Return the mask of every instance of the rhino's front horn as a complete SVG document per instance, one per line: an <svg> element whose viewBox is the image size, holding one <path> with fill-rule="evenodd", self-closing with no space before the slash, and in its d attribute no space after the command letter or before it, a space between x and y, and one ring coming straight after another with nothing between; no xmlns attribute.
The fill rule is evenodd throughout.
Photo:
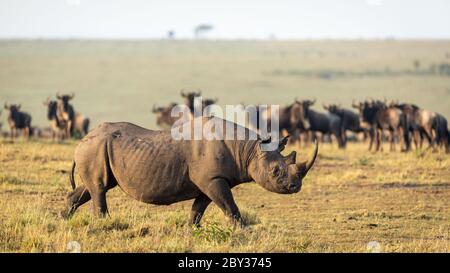
<svg viewBox="0 0 450 273"><path fill-rule="evenodd" d="M309 161L307 161L297 164L297 166L300 172L301 177L305 177L314 164L318 154L318 149L319 147L317 139L314 139L315 147L314 154L311 160Z"/></svg>

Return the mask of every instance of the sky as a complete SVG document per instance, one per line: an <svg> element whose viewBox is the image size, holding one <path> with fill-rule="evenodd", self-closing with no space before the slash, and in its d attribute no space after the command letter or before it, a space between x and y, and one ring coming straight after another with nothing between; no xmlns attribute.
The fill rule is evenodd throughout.
<svg viewBox="0 0 450 273"><path fill-rule="evenodd" d="M166 37L168 30L174 30L176 38L193 39L193 29L200 24L210 24L215 27L206 35L209 39L265 39L270 37L281 39L365 39L384 38L413 39L429 38L450 39L450 1L446 0L276 0L269 1L261 0L122 0L0 0L0 38L33 38L130 39L150 39Z"/></svg>

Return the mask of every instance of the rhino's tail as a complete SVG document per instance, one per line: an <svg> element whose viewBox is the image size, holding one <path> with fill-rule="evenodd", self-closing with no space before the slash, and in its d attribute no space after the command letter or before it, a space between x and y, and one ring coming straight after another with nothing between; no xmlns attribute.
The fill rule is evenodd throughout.
<svg viewBox="0 0 450 273"><path fill-rule="evenodd" d="M76 187L74 175L76 164L76 163L77 162L73 161L72 169L70 175L70 183L73 190L75 190Z"/></svg>

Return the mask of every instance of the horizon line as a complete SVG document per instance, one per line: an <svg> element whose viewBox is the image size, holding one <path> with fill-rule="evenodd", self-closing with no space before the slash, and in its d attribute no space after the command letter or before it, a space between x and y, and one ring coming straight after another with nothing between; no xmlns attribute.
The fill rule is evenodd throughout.
<svg viewBox="0 0 450 273"><path fill-rule="evenodd" d="M269 41L273 42L280 41L450 41L450 37L326 37L304 38L230 38L173 38L159 37L161 38L153 37L144 38L132 37L66 37L0 37L0 42L9 41L143 41L164 41L181 42L186 41L193 42L197 41L202 42L207 41L211 42L230 41Z"/></svg>

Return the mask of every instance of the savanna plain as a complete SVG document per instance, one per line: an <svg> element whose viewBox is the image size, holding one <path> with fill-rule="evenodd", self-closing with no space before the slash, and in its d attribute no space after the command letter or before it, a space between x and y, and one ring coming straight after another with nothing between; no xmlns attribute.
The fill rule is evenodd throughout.
<svg viewBox="0 0 450 273"><path fill-rule="evenodd" d="M200 228L189 227L188 220L192 200L168 206L147 205L131 199L117 187L108 193L109 218L101 219L92 216L88 202L69 220L62 220L58 213L65 208L65 196L70 191L69 174L77 139L61 143L40 139L11 141L7 138L0 138L0 252L68 252L70 241L79 242L82 252L370 252L367 246L370 241L378 242L382 252L450 252L450 156L442 151L435 152L425 147L408 153L390 152L386 142L382 153L367 152L368 142L349 143L346 150L337 149L337 144L321 144L317 162L304 181L302 192L292 195L279 195L268 192L254 183L241 185L233 189L234 197L248 225L246 229L234 228L214 204L208 208ZM0 41L0 102L21 103L22 109L33 116L33 126L48 126L43 101L57 92L76 94L73 104L76 110L90 117L94 128L103 121L128 121L152 129L157 129L151 110L153 104L166 105L171 102L181 102L180 90L202 90L205 97L219 98L219 105L245 103L290 104L295 98L318 99L314 109L322 111L321 103L338 103L350 108L353 99L358 101L370 98L391 99L414 103L450 118L450 79L449 74L450 42L446 41L329 41ZM283 153L298 150L298 160L309 158L314 147L290 145ZM0 117L1 131L8 131L5 109Z"/></svg>

